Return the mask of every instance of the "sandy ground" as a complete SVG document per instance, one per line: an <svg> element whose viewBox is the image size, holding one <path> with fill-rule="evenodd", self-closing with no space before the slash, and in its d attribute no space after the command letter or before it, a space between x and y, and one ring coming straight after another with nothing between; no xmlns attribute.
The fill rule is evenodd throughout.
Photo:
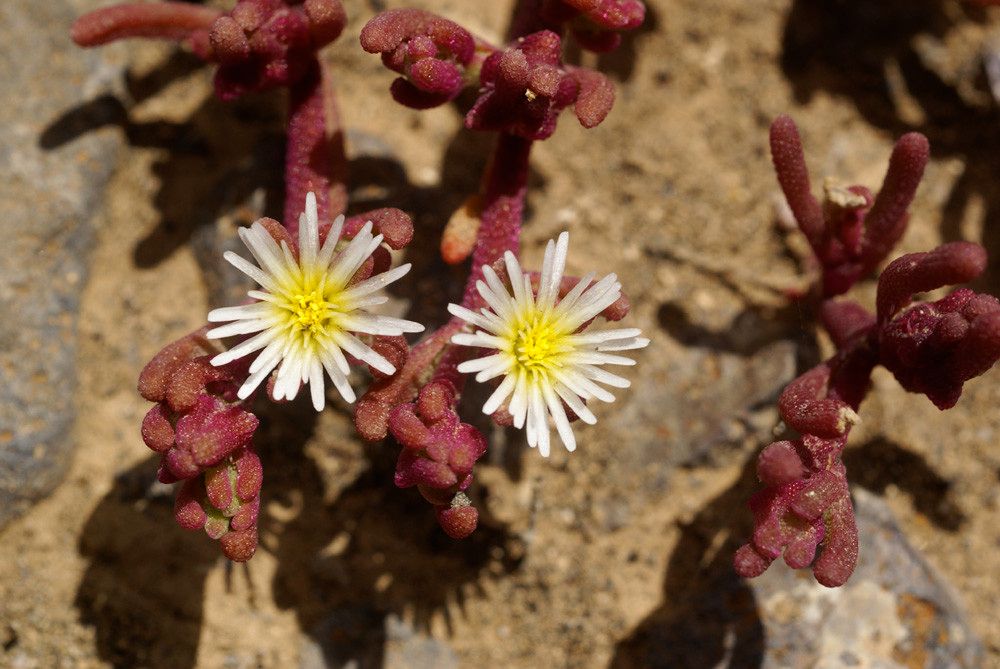
<svg viewBox="0 0 1000 669"><path fill-rule="evenodd" d="M982 241L998 261L977 288L1000 293L1000 192L996 184L999 126L970 64L985 34L997 34L1000 15L965 13L957 2L883 2L871 14L833 2L654 0L648 25L614 57L582 59L610 71L620 86L615 110L601 127L585 132L566 114L555 137L536 148L523 253L529 265L540 260L543 243L564 228L572 232L570 272L617 271L636 306L630 319L654 341L634 371L635 388L617 404L602 408L597 426L579 432L580 450L544 460L511 435L496 434L476 491L486 519L474 538L457 545L441 535L417 493L392 487L393 445L364 445L352 436L348 408L338 403L317 418L299 404L266 410L258 447L266 461L261 550L246 567L226 564L209 540L174 527L169 489L150 485L156 465L137 434L147 404L134 391L139 369L161 346L202 323L209 295L190 241L195 223L228 212L219 200L260 192L272 212L279 171L281 104L264 95L229 108L210 99L209 75L164 45L130 45L131 79L138 85L128 146L108 190L81 315L76 459L62 487L0 535L0 664L15 667L290 667L299 662L303 640L328 638L331 619L354 631L342 644L374 667L388 648L377 630L389 613L451 646L463 666L608 667L643 620L672 606L665 578L681 579L745 532L744 509L731 493L776 421L772 396L787 377L760 380L766 399L753 415L762 430L735 431L701 458L676 457L679 436L651 418L672 413L678 374L708 398L741 380L714 368L721 340L742 360L755 360L761 348L746 343L736 321L751 312L757 329L809 359L814 334L809 319L785 308L770 286L795 283L800 239L776 222L776 187L766 150L767 126L777 113L790 112L800 124L814 180L829 174L878 187L894 136L920 124L936 149L900 251L923 250L949 238ZM971 383L957 409L942 413L879 373L846 457L854 481L884 495L910 539L954 586L994 666L1000 666L998 527L1000 382L997 370ZM392 77L357 46L357 32L381 2L347 2L352 22L326 55L336 77L355 164L357 209L398 202L416 215L419 240L409 258L426 266L399 295L415 316L442 319L445 298L461 286L462 274L433 262L443 220L476 185L490 142L461 130L461 112L451 107L420 113L393 105L386 90ZM436 10L499 42L512 2L410 2ZM707 521L704 554L676 555L684 526ZM870 304L874 290L868 281L854 295ZM242 169L251 154L265 169Z"/></svg>

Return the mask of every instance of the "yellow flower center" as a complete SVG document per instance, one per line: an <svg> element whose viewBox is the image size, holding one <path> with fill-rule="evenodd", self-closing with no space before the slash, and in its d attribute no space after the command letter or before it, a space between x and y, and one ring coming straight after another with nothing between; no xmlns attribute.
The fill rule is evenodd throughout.
<svg viewBox="0 0 1000 669"><path fill-rule="evenodd" d="M520 327L515 333L513 345L513 351L519 363L529 371L540 371L558 366L558 354L564 352L565 348L562 344L563 334L549 323L536 316Z"/></svg>
<svg viewBox="0 0 1000 669"><path fill-rule="evenodd" d="M290 296L289 307L293 327L299 332L308 331L315 335L326 333L326 326L332 315L332 306L318 288L308 292L295 293Z"/></svg>

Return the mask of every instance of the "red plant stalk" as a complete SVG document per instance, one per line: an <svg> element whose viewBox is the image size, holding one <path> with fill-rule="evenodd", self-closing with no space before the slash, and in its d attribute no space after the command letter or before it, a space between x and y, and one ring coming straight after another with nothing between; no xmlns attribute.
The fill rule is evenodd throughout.
<svg viewBox="0 0 1000 669"><path fill-rule="evenodd" d="M285 179L284 224L293 236L297 234L299 214L305 209L306 196L310 191L316 194L320 221L330 221L346 211L348 166L335 91L329 80L327 69L318 59L314 59L305 76L290 87L289 116L287 126L287 142L285 166Z"/></svg>
<svg viewBox="0 0 1000 669"><path fill-rule="evenodd" d="M792 568L811 568L818 582L829 587L841 586L851 576L857 563L859 541L842 454L859 407L871 387L871 373L878 364L886 367L906 390L926 395L940 410L951 408L959 399L965 382L990 370L1000 356L1000 300L963 287L934 302L912 303L915 294L973 280L985 270L987 260L984 248L968 242L951 242L929 252L905 255L891 262L879 276L875 315L853 301L830 299L850 288L882 260L901 237L908 220L908 210L928 158L927 140L916 132L902 137L894 148L883 187L875 199L862 185L829 190L823 208L811 194L799 133L789 116L780 116L771 127L772 155L779 182L802 232L806 235L823 270L816 296L823 295L818 315L838 350L834 356L791 382L779 398L779 413L788 427L802 435L795 440L773 442L758 458L757 473L763 487L748 500L754 519L753 537L735 553L734 569L745 578L760 575L779 556Z"/></svg>

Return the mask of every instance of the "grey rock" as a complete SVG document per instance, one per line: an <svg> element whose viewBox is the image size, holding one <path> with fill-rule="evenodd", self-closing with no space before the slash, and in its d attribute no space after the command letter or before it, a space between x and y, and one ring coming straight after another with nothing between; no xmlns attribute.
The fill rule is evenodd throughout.
<svg viewBox="0 0 1000 669"><path fill-rule="evenodd" d="M797 343L788 339L778 339L761 347L752 353L697 346L668 357L666 363L638 365L633 382L634 389L643 389L624 399L620 408L610 419L611 433L634 435L620 446L619 458L628 457L640 464L659 462L665 470L680 466L710 464L720 456L719 446L740 444L747 436L766 440L777 421L776 400L781 391L795 376Z"/></svg>
<svg viewBox="0 0 1000 669"><path fill-rule="evenodd" d="M611 666L616 669L649 668L691 669L704 667L781 669L799 667L830 669L843 667L949 669L981 667L984 652L950 587L907 540L883 500L860 489L854 493L861 542L859 566L847 584L835 590L817 584L809 571L793 571L778 560L758 579L743 580L732 569L732 555L750 528L729 526L727 539L718 545L719 528L731 522L736 498L743 498L752 480L752 468L744 480L723 494L692 523L683 527L681 539L671 557L664 580L662 604L616 646Z"/></svg>
<svg viewBox="0 0 1000 669"><path fill-rule="evenodd" d="M33 502L48 494L63 477L72 451L70 428L73 422L77 313L93 236L91 219L113 165L119 134L115 129L89 130L102 124L101 104L85 104L120 78L120 70L101 53L81 51L69 41L68 30L76 14L66 2L0 2L0 98L5 102L0 108L0 231L5 245L0 269L0 528L23 512Z"/></svg>
<svg viewBox="0 0 1000 669"><path fill-rule="evenodd" d="M830 668L846 667L951 669L981 667L984 653L950 587L905 537L883 500L863 490L856 490L854 497L861 541L861 552L857 570L845 586L833 590L817 584L808 573L796 573L778 562L759 578L751 582L765 626L768 650L764 667L807 666Z"/></svg>
<svg viewBox="0 0 1000 669"><path fill-rule="evenodd" d="M300 653L300 669L458 669L458 659L453 649L444 642L418 630L394 614L382 615L371 609L344 608L335 611L316 627L311 638L304 641Z"/></svg>

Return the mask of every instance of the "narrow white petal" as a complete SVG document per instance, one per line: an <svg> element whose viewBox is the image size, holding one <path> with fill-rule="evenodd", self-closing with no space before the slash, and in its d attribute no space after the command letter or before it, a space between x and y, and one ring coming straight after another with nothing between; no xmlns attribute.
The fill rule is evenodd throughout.
<svg viewBox="0 0 1000 669"><path fill-rule="evenodd" d="M328 268L337 244L340 239L345 221L344 215L340 215L334 221L321 249L318 254L316 263L318 268L323 272Z"/></svg>
<svg viewBox="0 0 1000 669"><path fill-rule="evenodd" d="M330 334L340 347L355 357L371 366L384 374L391 375L395 373L395 367L382 356L362 342L356 338L349 334L341 332L335 332Z"/></svg>
<svg viewBox="0 0 1000 669"><path fill-rule="evenodd" d="M482 370L476 375L476 381L482 383L509 372L515 363L511 356L504 354L501 358L489 367Z"/></svg>
<svg viewBox="0 0 1000 669"><path fill-rule="evenodd" d="M595 383L578 371L574 370L560 370L554 373L559 380L583 398L588 399L592 397L608 403L614 402L614 396L605 389Z"/></svg>
<svg viewBox="0 0 1000 669"><path fill-rule="evenodd" d="M369 221L364 226L343 250L334 261L329 271L330 280L335 285L345 285L363 263L370 253L366 253L372 238L371 233L372 225Z"/></svg>
<svg viewBox="0 0 1000 669"><path fill-rule="evenodd" d="M246 294L252 298L268 302L272 304L281 305L286 301L282 298L269 292L254 290L250 290Z"/></svg>
<svg viewBox="0 0 1000 669"><path fill-rule="evenodd" d="M356 399L356 395L347 380L346 376L339 368L330 350L322 350L320 355L322 364L327 373L333 381L334 385L344 400L349 403L353 403Z"/></svg>
<svg viewBox="0 0 1000 669"><path fill-rule="evenodd" d="M280 358L274 358L251 374L243 385L239 389L237 395L240 399L247 399L258 387L261 383L274 369L280 361Z"/></svg>
<svg viewBox="0 0 1000 669"><path fill-rule="evenodd" d="M567 451L572 452L576 449L576 441L573 431L561 402L551 385L547 383L541 385L545 402L556 426L558 434Z"/></svg>
<svg viewBox="0 0 1000 669"><path fill-rule="evenodd" d="M451 314L467 322L491 333L496 334L495 323L484 315L471 310L456 304L449 303L447 309Z"/></svg>
<svg viewBox="0 0 1000 669"><path fill-rule="evenodd" d="M227 337L258 332L266 329L272 325L269 320L257 319L236 321L210 330L206 333L206 337L210 339L219 339Z"/></svg>
<svg viewBox="0 0 1000 669"><path fill-rule="evenodd" d="M394 282L408 273L411 267L410 262L397 267L369 278L357 284L348 290L342 293L341 298L344 302L349 302L381 289Z"/></svg>
<svg viewBox="0 0 1000 669"><path fill-rule="evenodd" d="M632 384L629 380L592 365L581 365L578 370L586 377L613 387L622 388L628 388Z"/></svg>
<svg viewBox="0 0 1000 669"><path fill-rule="evenodd" d="M269 276L275 277L283 271L283 265L279 251L272 237L258 222L249 228L239 228L238 233L241 239L258 263L261 269L267 272Z"/></svg>
<svg viewBox="0 0 1000 669"><path fill-rule="evenodd" d="M545 310L549 305L547 297L550 293L550 288L553 275L553 266L555 251L555 242L551 240L547 242L543 258L543 262L540 274L539 286L536 299L540 309Z"/></svg>
<svg viewBox="0 0 1000 669"><path fill-rule="evenodd" d="M586 332L573 335L567 338L576 345L582 345L599 344L615 340L632 339L641 334L641 330L637 328L623 328L617 329L600 331Z"/></svg>
<svg viewBox="0 0 1000 669"><path fill-rule="evenodd" d="M227 307L214 309L210 311L207 317L208 322L224 322L238 320L257 318L271 314L274 308L269 304L256 303L246 305Z"/></svg>
<svg viewBox="0 0 1000 669"><path fill-rule="evenodd" d="M555 245L549 279L545 294L540 293L539 303L546 309L553 307L558 294L564 272L568 251L568 232L563 231L559 236Z"/></svg>
<svg viewBox="0 0 1000 669"><path fill-rule="evenodd" d="M226 364L267 346L270 342L278 336L278 330L270 329L262 332L242 342L230 349L213 357L210 362L214 366L220 366Z"/></svg>
<svg viewBox="0 0 1000 669"><path fill-rule="evenodd" d="M270 292L278 292L278 286L270 276L258 267L232 251L226 251L223 255L224 259Z"/></svg>
<svg viewBox="0 0 1000 669"><path fill-rule="evenodd" d="M457 366L457 371L464 374L471 373L476 373L491 366L503 358L503 354L498 353L488 356L474 359L463 362Z"/></svg>
<svg viewBox="0 0 1000 669"><path fill-rule="evenodd" d="M512 252L506 251L504 255L505 264L513 291L514 302L521 305L524 301L524 287L523 283L524 275L517 259Z"/></svg>
<svg viewBox="0 0 1000 669"><path fill-rule="evenodd" d="M389 297L382 295L375 296L371 296L363 298L353 302L353 307L356 309L363 309L368 307L381 305L389 301Z"/></svg>
<svg viewBox="0 0 1000 669"><path fill-rule="evenodd" d="M314 266L318 252L318 209L316 196L313 192L309 192L306 197L304 217L304 221L300 219L299 238L299 249L302 266Z"/></svg>
<svg viewBox="0 0 1000 669"><path fill-rule="evenodd" d="M408 320L376 315L363 312L356 312L340 316L337 320L337 325L347 331L365 334L395 336L405 333L419 332L424 329L422 325Z"/></svg>
<svg viewBox="0 0 1000 669"><path fill-rule="evenodd" d="M580 279L568 293L562 298L554 311L555 315L569 313L574 308L577 301L584 292L591 284L596 275L591 272Z"/></svg>
<svg viewBox="0 0 1000 669"><path fill-rule="evenodd" d="M274 361L275 365L283 356L284 350L287 344L284 338L275 337L261 352L250 365L249 370L251 374Z"/></svg>
<svg viewBox="0 0 1000 669"><path fill-rule="evenodd" d="M524 428L528 402L528 394L526 374L523 369L518 372L515 388L509 406L509 410L513 417L515 427L519 429Z"/></svg>
<svg viewBox="0 0 1000 669"><path fill-rule="evenodd" d="M583 402L578 395L561 383L557 381L553 385L554 390L559 396L563 400L583 422L592 425L596 423L596 417Z"/></svg>
<svg viewBox="0 0 1000 669"><path fill-rule="evenodd" d="M335 366L345 378L350 374L350 366L340 346L332 338L328 338L322 345L322 350L330 354Z"/></svg>
<svg viewBox="0 0 1000 669"><path fill-rule="evenodd" d="M279 401L286 399L292 399L297 392L300 381L296 361L296 351L291 351L283 360L278 368L277 375L272 391L273 399ZM291 385L294 384L294 391Z"/></svg>
<svg viewBox="0 0 1000 669"><path fill-rule="evenodd" d="M569 364L594 364L598 365L607 364L626 366L634 366L636 363L633 359L622 356L614 355L597 351L580 350L567 355L566 360Z"/></svg>
<svg viewBox="0 0 1000 669"><path fill-rule="evenodd" d="M513 301L508 291L492 268L484 265L483 270L484 278L488 286L504 307L504 312L497 311L497 314L503 316L513 316L516 310L516 306Z"/></svg>
<svg viewBox="0 0 1000 669"><path fill-rule="evenodd" d="M482 412L487 415L492 415L508 397L512 392L516 384L516 377L513 375L507 375L487 400L483 406Z"/></svg>
<svg viewBox="0 0 1000 669"><path fill-rule="evenodd" d="M464 346L469 346L485 348L492 348L501 349L508 345L506 341L496 336L481 332L477 332L473 334L465 333L458 333L451 338L451 343Z"/></svg>
<svg viewBox="0 0 1000 669"><path fill-rule="evenodd" d="M648 338L637 337L629 340L608 342L597 347L596 351L621 351L642 349L649 345L650 341Z"/></svg>
<svg viewBox="0 0 1000 669"><path fill-rule="evenodd" d="M323 377L323 369L320 360L315 358L310 361L309 370L309 382L312 402L315 409L318 412L323 410L325 403L325 392Z"/></svg>
<svg viewBox="0 0 1000 669"><path fill-rule="evenodd" d="M609 274L584 292L575 302L570 310L569 303L560 303L559 308L556 312L557 317L566 322L568 328L573 329L596 316L604 309L620 297L620 286L617 282L617 277L613 274Z"/></svg>
<svg viewBox="0 0 1000 669"><path fill-rule="evenodd" d="M534 419L535 429L537 444L540 454L544 457L548 457L550 453L550 435L547 420L547 413L545 410L538 381L531 384L531 392L529 399Z"/></svg>
<svg viewBox="0 0 1000 669"><path fill-rule="evenodd" d="M485 282L480 280L476 282L476 288L482 298L498 316L505 321L512 320L515 315L509 300L511 299L504 293L502 297L496 294Z"/></svg>

